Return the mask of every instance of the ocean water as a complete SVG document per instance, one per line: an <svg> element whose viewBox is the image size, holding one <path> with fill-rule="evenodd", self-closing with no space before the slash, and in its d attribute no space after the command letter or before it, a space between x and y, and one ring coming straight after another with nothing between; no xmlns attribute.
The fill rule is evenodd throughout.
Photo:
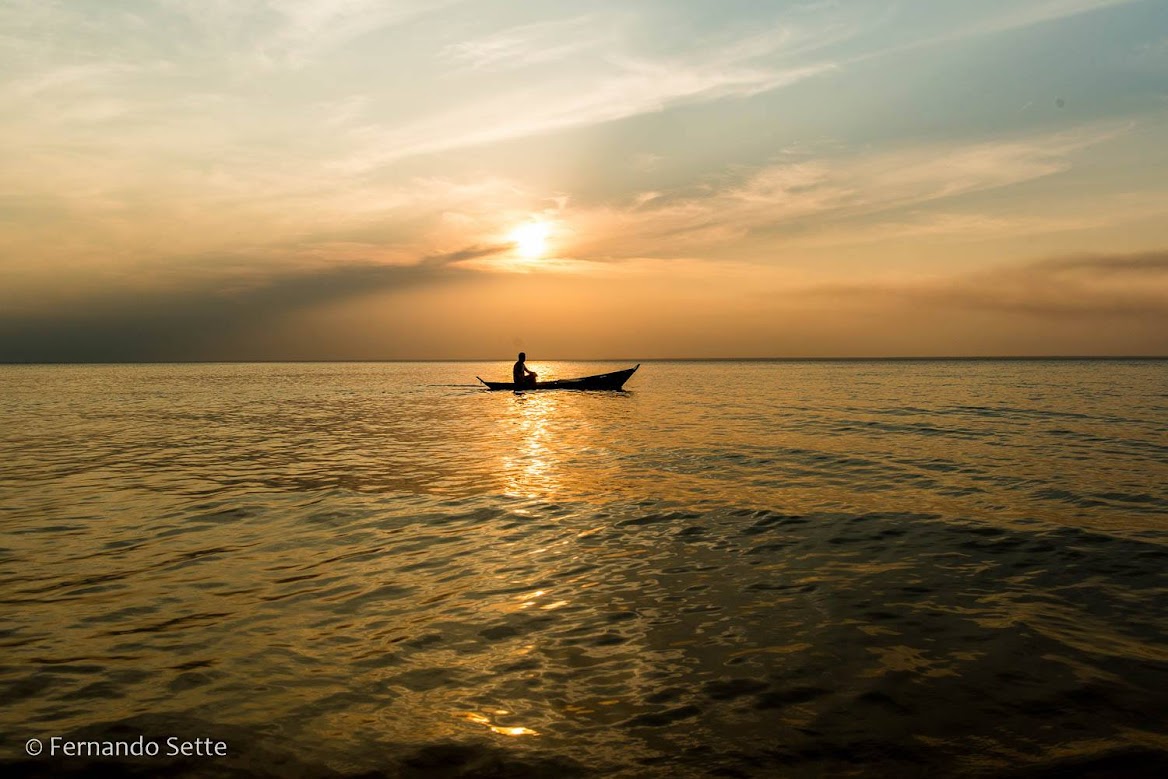
<svg viewBox="0 0 1168 779"><path fill-rule="evenodd" d="M621 393L487 393L473 378L506 377L510 363L0 366L0 770L7 776L153 775L190 776L1162 776L1168 774L1168 361L849 361L839 362L646 362ZM139 758L48 754L53 737L100 743L154 741L164 754ZM223 741L226 757L168 756L168 739ZM625 368L625 363L531 363L544 376L569 376ZM36 737L47 751L32 757L24 745Z"/></svg>

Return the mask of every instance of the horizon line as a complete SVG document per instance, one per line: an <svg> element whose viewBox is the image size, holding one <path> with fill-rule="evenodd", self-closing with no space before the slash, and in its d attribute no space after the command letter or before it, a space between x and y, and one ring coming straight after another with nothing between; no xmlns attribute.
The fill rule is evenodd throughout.
<svg viewBox="0 0 1168 779"><path fill-rule="evenodd" d="M642 363L665 362L857 362L900 361L909 362L1000 361L1168 361L1168 354L1160 355L1043 355L935 356L904 355L866 356L744 356L712 357L588 357L552 357L529 360L534 363L543 362L633 362ZM477 363L510 362L510 358L398 358L272 359L182 359L176 360L156 359L134 360L50 360L0 361L0 366L95 365L255 364L412 363Z"/></svg>

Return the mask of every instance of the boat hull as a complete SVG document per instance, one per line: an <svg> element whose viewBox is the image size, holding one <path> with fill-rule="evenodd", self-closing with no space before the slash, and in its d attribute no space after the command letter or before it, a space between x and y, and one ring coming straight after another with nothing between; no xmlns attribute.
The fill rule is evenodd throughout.
<svg viewBox="0 0 1168 779"><path fill-rule="evenodd" d="M477 377L489 390L504 390L521 391L558 389L569 390L603 390L612 391L621 390L624 384L639 367L639 364L632 368L609 373L577 378L537 382L533 384L519 385L509 382L489 382Z"/></svg>

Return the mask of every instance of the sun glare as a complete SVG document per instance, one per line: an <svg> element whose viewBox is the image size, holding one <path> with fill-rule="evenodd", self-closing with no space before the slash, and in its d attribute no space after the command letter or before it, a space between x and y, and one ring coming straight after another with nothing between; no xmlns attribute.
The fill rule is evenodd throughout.
<svg viewBox="0 0 1168 779"><path fill-rule="evenodd" d="M530 221L519 226L512 231L508 238L515 244L517 254L526 259L537 259L545 255L547 239L550 232L550 225L544 222Z"/></svg>

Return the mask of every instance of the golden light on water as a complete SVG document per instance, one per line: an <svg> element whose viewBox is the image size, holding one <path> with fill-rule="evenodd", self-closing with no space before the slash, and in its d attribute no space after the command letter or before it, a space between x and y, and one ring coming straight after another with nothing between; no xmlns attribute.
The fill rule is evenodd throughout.
<svg viewBox="0 0 1168 779"><path fill-rule="evenodd" d="M476 712L458 712L455 716L468 721L483 726L500 735L511 736L539 736L539 731L520 726L499 726L494 724L489 716ZM506 714L510 712L500 709L497 713Z"/></svg>
<svg viewBox="0 0 1168 779"><path fill-rule="evenodd" d="M558 407L554 398L528 396L515 399L513 420L516 426L516 446L501 457L502 471L506 476L508 494L532 498L554 491L558 485L557 481L559 458L553 456L552 446L555 442L549 436L550 419ZM541 378L547 378L546 372Z"/></svg>
<svg viewBox="0 0 1168 779"><path fill-rule="evenodd" d="M532 736L539 735L538 731L523 727L509 727L489 726L492 731L502 735L515 736L531 735Z"/></svg>

